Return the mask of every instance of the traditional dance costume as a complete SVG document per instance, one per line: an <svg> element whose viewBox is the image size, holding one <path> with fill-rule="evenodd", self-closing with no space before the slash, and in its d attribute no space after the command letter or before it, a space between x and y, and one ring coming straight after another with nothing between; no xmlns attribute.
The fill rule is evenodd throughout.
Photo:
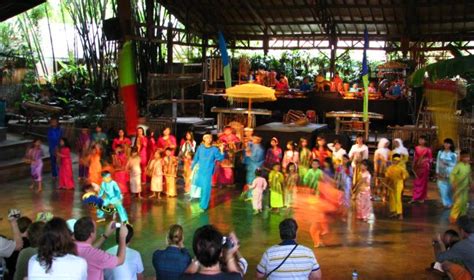
<svg viewBox="0 0 474 280"><path fill-rule="evenodd" d="M154 192L162 192L163 190L163 178L164 174L163 171L163 159L158 159L152 158L147 167L147 173L150 178L151 176L151 191Z"/></svg>
<svg viewBox="0 0 474 280"><path fill-rule="evenodd" d="M358 180L360 176L360 163L361 161L369 158L369 152L368 147L364 144L360 145L358 144L354 144L351 148L348 155L351 160L352 160L353 174L353 183L355 184Z"/></svg>
<svg viewBox="0 0 474 280"><path fill-rule="evenodd" d="M304 176L303 179L303 184L314 190L317 195L318 193L318 185L320 180L323 176L323 174L324 174L322 170L318 168L318 169L311 168Z"/></svg>
<svg viewBox="0 0 474 280"><path fill-rule="evenodd" d="M88 171L87 160L90 143L90 135L88 134L81 133L78 139L76 144L76 148L78 153L79 161L79 178L87 178L88 176Z"/></svg>
<svg viewBox="0 0 474 280"><path fill-rule="evenodd" d="M141 180L142 176L141 163L141 157L139 156L132 157L134 156L130 157L128 161L127 168L129 170L130 174L130 187L131 193L136 194L141 193Z"/></svg>
<svg viewBox="0 0 474 280"><path fill-rule="evenodd" d="M302 147L299 153L299 164L298 168L299 178L302 179L303 179L304 175L307 173L310 168L311 164L312 155L311 150L306 147Z"/></svg>
<svg viewBox="0 0 474 280"><path fill-rule="evenodd" d="M298 173L295 171L294 173L290 173L286 174L285 178L284 191L284 203L286 207L291 207L294 198L294 194L296 190L298 184L299 178Z"/></svg>
<svg viewBox="0 0 474 280"><path fill-rule="evenodd" d="M115 152L116 148L121 145L126 154L128 154L128 151L131 146L131 141L130 139L126 137L122 138L117 137L116 139L115 137L112 143L112 151Z"/></svg>
<svg viewBox="0 0 474 280"><path fill-rule="evenodd" d="M94 153L92 153L89 157L89 164L88 177L90 182L99 185L101 184L102 180L101 171L102 173L101 155L101 151L96 149Z"/></svg>
<svg viewBox="0 0 474 280"><path fill-rule="evenodd" d="M60 140L62 137L63 133L62 129L58 126L56 127L49 127L47 133L47 138L49 149L50 159L51 163L51 167L52 177L55 178L58 176L58 170L56 154L56 150L59 145Z"/></svg>
<svg viewBox="0 0 474 280"><path fill-rule="evenodd" d="M414 164L414 171L417 177L413 181L413 201L422 201L426 199L429 179L429 175L431 166L432 156L431 148L420 146L415 147Z"/></svg>
<svg viewBox="0 0 474 280"><path fill-rule="evenodd" d="M313 160L318 160L321 166L323 165L326 158L331 157L331 151L327 148L323 147L315 148L317 147L313 148L312 153Z"/></svg>
<svg viewBox="0 0 474 280"><path fill-rule="evenodd" d="M299 158L299 154L297 151L291 150L286 150L283 157L282 164L283 171L286 172L287 166L291 163L295 164L297 168L298 166Z"/></svg>
<svg viewBox="0 0 474 280"><path fill-rule="evenodd" d="M185 193L189 193L191 188L191 183L192 167L191 169L192 163L192 158L184 158L183 161L183 173L184 185L184 189Z"/></svg>
<svg viewBox="0 0 474 280"><path fill-rule="evenodd" d="M267 149L266 155L265 158L264 165L267 169L271 170L274 164L280 164L282 159L283 155L282 149L280 147L276 146L275 148L271 148Z"/></svg>
<svg viewBox="0 0 474 280"><path fill-rule="evenodd" d="M129 174L126 168L128 159L127 159L126 153L122 152L118 154L113 154L112 158L114 170L113 177L114 181L116 181L120 189L122 194L130 193L129 192L128 183L130 179Z"/></svg>
<svg viewBox="0 0 474 280"><path fill-rule="evenodd" d="M453 169L457 162L457 156L455 152L447 151L443 150L438 152L436 166L436 174L438 175L438 179L437 183L441 198L443 206L446 207L451 207L453 203L452 196L452 188L450 182L450 175Z"/></svg>
<svg viewBox="0 0 474 280"><path fill-rule="evenodd" d="M33 147L28 150L26 158L30 161L30 166L31 176L34 182L42 182L43 163L42 159L44 155L42 150L41 147L35 148Z"/></svg>
<svg viewBox="0 0 474 280"><path fill-rule="evenodd" d="M148 149L148 139L144 136L140 136L142 137L137 137L135 141L135 145L138 149L138 153L140 158L140 169L142 171L141 176L141 184L145 184L146 182L146 168L148 161L148 153L147 155Z"/></svg>
<svg viewBox="0 0 474 280"><path fill-rule="evenodd" d="M250 188L252 191L253 199L252 197L252 202L253 210L256 211L261 211L262 209L262 205L263 193L265 189L266 189L268 185L266 179L260 176L259 176L254 179Z"/></svg>
<svg viewBox="0 0 474 280"><path fill-rule="evenodd" d="M156 144L158 150L159 149L160 151L164 151L168 148L171 148L176 149L177 145L177 142L175 136L171 135L169 135L166 139L164 136L160 136Z"/></svg>
<svg viewBox="0 0 474 280"><path fill-rule="evenodd" d="M404 181L410 177L406 169L404 162L399 162L388 167L385 174L385 177L388 184L389 196L389 211L397 215L402 215L403 213L402 197L404 186Z"/></svg>
<svg viewBox="0 0 474 280"><path fill-rule="evenodd" d="M356 202L357 218L366 221L368 220L370 215L372 212L372 206L370 186L371 178L370 172L366 171L360 173L360 178L357 182L355 186L357 194L356 195Z"/></svg>
<svg viewBox="0 0 474 280"><path fill-rule="evenodd" d="M128 216L124 207L122 203L123 196L118 185L115 181L111 180L110 182L102 182L99 193L98 192L98 197L103 198L103 206L113 205L117 212L120 218L121 222L128 222ZM105 213L99 208L97 211L97 217L100 219L104 218Z"/></svg>
<svg viewBox="0 0 474 280"><path fill-rule="evenodd" d="M259 168L261 168L264 162L264 151L261 145L259 144L253 144L249 146L250 150L250 155L246 155L244 159L244 164L246 164L246 184L250 186L255 178L255 171ZM251 189L248 193L248 198L252 198L252 197Z"/></svg>
<svg viewBox="0 0 474 280"><path fill-rule="evenodd" d="M333 143L329 143L328 146L328 147L332 152L332 158L333 162L336 167L342 164L343 160L343 156L347 154L346 150L342 148L336 150Z"/></svg>
<svg viewBox="0 0 474 280"><path fill-rule="evenodd" d="M60 163L59 168L59 189L74 189L74 181L72 168L72 164L71 153L70 148L66 147L60 147L59 150L58 155Z"/></svg>
<svg viewBox="0 0 474 280"><path fill-rule="evenodd" d="M283 193L284 177L283 173L273 170L269 173L269 178L268 182L270 187L270 206L273 208L282 208L284 205Z"/></svg>
<svg viewBox="0 0 474 280"><path fill-rule="evenodd" d="M454 195L454 204L451 210L450 217L451 222L455 222L461 215L466 215L468 210L469 192L472 182L471 168L470 163L458 162L452 171L450 175L450 179L451 183L455 190Z"/></svg>
<svg viewBox="0 0 474 280"><path fill-rule="evenodd" d="M170 197L176 197L177 195L176 182L177 172L177 168L178 162L176 157L172 155L164 157L163 162L163 172L165 176L166 184L166 192L169 198Z"/></svg>

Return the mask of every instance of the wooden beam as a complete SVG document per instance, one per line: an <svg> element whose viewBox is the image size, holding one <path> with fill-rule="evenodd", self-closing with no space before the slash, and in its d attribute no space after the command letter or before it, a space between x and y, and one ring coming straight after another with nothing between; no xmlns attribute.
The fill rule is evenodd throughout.
<svg viewBox="0 0 474 280"><path fill-rule="evenodd" d="M132 26L132 16L131 1L129 0L118 0L117 3L117 14L119 19L121 32L122 36L122 40L126 40L128 37L133 35Z"/></svg>

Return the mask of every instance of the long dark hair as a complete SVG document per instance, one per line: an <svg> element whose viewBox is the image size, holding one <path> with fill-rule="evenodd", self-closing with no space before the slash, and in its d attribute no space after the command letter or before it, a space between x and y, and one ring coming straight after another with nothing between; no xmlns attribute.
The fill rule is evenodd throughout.
<svg viewBox="0 0 474 280"><path fill-rule="evenodd" d="M67 138L63 137L61 139L64 143L64 147L68 148L70 149L71 147L69 142Z"/></svg>
<svg viewBox="0 0 474 280"><path fill-rule="evenodd" d="M448 138L444 139L443 145L444 144L450 144L450 148L451 152L455 153L453 152L455 152L455 147L454 142L451 138ZM444 151L444 146L443 149Z"/></svg>
<svg viewBox="0 0 474 280"><path fill-rule="evenodd" d="M45 269L47 274L51 269L54 258L58 257L62 257L69 254L77 255L76 248L75 244L72 238L71 232L68 227L65 221L61 218L54 218L45 224L43 231L43 234L39 241L38 248L38 260Z"/></svg>

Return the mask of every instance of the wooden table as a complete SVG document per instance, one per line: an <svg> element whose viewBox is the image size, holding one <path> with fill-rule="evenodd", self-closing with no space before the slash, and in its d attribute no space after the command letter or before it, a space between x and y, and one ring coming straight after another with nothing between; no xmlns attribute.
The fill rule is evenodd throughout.
<svg viewBox="0 0 474 280"><path fill-rule="evenodd" d="M335 118L336 134L338 135L341 131L360 132L365 134L365 138L367 141L369 134L369 127L370 121L363 121L363 112L347 111L332 111L325 114L326 118ZM356 123L361 123L364 129L360 130L354 129L341 129L341 125L349 124L353 124ZM385 117L381 114L368 112L369 119L376 119L381 120Z"/></svg>

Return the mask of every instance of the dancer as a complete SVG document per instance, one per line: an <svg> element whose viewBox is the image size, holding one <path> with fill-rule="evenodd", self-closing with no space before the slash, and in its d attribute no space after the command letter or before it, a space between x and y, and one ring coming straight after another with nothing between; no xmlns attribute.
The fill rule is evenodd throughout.
<svg viewBox="0 0 474 280"><path fill-rule="evenodd" d="M386 191L383 182L385 175L386 170L389 164L390 154L390 150L388 149L389 145L389 140L385 138L381 138L378 143L378 146L374 154L374 163L375 183L375 187L374 196L376 200L381 200L385 203L385 193Z"/></svg>
<svg viewBox="0 0 474 280"><path fill-rule="evenodd" d="M324 161L327 157L331 157L332 154L330 150L327 145L326 140L323 136L318 136L317 139L316 144L312 151L312 156L314 161L314 159L318 160L320 165L322 166L324 162Z"/></svg>
<svg viewBox="0 0 474 280"><path fill-rule="evenodd" d="M100 143L96 143L91 146L89 153L88 160L89 169L88 172L88 179L90 183L93 183L97 185L100 185L102 181L102 175L101 177L102 170L101 157L102 151Z"/></svg>
<svg viewBox="0 0 474 280"><path fill-rule="evenodd" d="M318 187L320 179L323 177L323 173L320 169L319 161L316 159L314 159L311 164L311 169L304 175L303 180L303 184L307 186L311 189L314 194L319 194Z"/></svg>
<svg viewBox="0 0 474 280"><path fill-rule="evenodd" d="M187 151L184 155L183 162L183 170L184 188L185 194L189 194L191 189L192 181L191 182L192 174L192 167L191 169L194 154L195 153L191 151Z"/></svg>
<svg viewBox="0 0 474 280"><path fill-rule="evenodd" d="M210 199L211 191L211 181L214 170L215 165L215 161L222 161L224 158L224 146L220 144L219 148L212 146L212 134L205 134L203 137L203 142L198 148L195 155L193 160L192 169L194 173L192 179L195 186L200 189L200 208L204 211L208 209Z"/></svg>
<svg viewBox="0 0 474 280"><path fill-rule="evenodd" d="M262 212L262 205L263 193L266 189L268 185L267 182L263 176L262 178L262 171L261 169L257 169L255 173L255 178L250 188L252 191L253 198L252 199L252 203L253 211L254 215L255 215Z"/></svg>
<svg viewBox="0 0 474 280"><path fill-rule="evenodd" d="M92 142L96 144L100 144L101 148L101 150L105 151L105 150L108 146L108 139L107 134L102 131L102 127L99 125L97 125L93 134L92 132Z"/></svg>
<svg viewBox="0 0 474 280"><path fill-rule="evenodd" d="M404 186L404 181L410 177L405 167L405 163L401 161L401 156L398 154L394 154L392 157L392 163L387 169L385 175L385 179L387 183L388 187L389 195L389 209L391 213L390 217L398 217L401 221L403 218L403 212L402 197Z"/></svg>
<svg viewBox="0 0 474 280"><path fill-rule="evenodd" d="M89 133L89 129L85 127L84 126L81 130L79 137L76 143L76 149L79 159L79 181L82 181L88 178L88 162L87 164L89 149L90 151L90 144L91 144L90 140L91 138Z"/></svg>
<svg viewBox="0 0 474 280"><path fill-rule="evenodd" d="M177 142L175 137L171 133L171 128L167 127L165 127L162 132L162 134L158 139L158 140L156 144L158 149L162 151L163 152L168 148L172 148L173 154L177 146Z"/></svg>
<svg viewBox="0 0 474 280"><path fill-rule="evenodd" d="M253 135L254 131L253 128L247 127L245 127L244 130L243 144L243 148L246 149L251 148L254 136Z"/></svg>
<svg viewBox="0 0 474 280"><path fill-rule="evenodd" d="M328 144L328 148L332 151L332 159L334 164L336 168L343 163L343 156L347 154L346 150L342 148L342 146L339 140L335 139L333 142Z"/></svg>
<svg viewBox="0 0 474 280"><path fill-rule="evenodd" d="M163 165L164 165L160 150L156 150L154 154L152 159L150 161L147 166L147 174L151 179L151 187L152 195L149 196L149 198L154 198L161 199L161 193L163 190L163 175L164 177L163 169Z"/></svg>
<svg viewBox="0 0 474 280"><path fill-rule="evenodd" d="M125 209L122 204L123 196L117 183L113 181L110 172L104 171L102 174L102 181L99 193L98 192L98 197L103 198L103 206L113 205L117 212L122 223L128 223L128 216ZM97 211L97 223L105 221L104 217L105 213L99 208Z"/></svg>
<svg viewBox="0 0 474 280"><path fill-rule="evenodd" d="M335 179L335 169L334 167L332 158L329 158L329 157L324 160L323 168L322 172L323 170L324 175L332 179Z"/></svg>
<svg viewBox="0 0 474 280"><path fill-rule="evenodd" d="M400 138L397 138L393 140L394 149L392 150L392 154L399 154L400 156L400 162L403 162L405 165L409 158L409 154L408 150L404 147L403 142Z"/></svg>
<svg viewBox="0 0 474 280"><path fill-rule="evenodd" d="M141 199L142 199L141 192L141 180L142 176L141 163L142 159L139 155L137 147L133 147L131 151L131 154L128 160L128 162L126 168L130 173L130 188L131 192L136 198Z"/></svg>
<svg viewBox="0 0 474 280"><path fill-rule="evenodd" d="M128 156L130 153L130 149L132 144L130 138L129 138L125 136L125 132L123 129L119 129L118 133L118 137L114 138L112 144L112 152L116 152L115 151L118 146L121 146L123 152Z"/></svg>
<svg viewBox="0 0 474 280"><path fill-rule="evenodd" d="M148 161L148 154L147 156L148 147L147 149L148 144L148 140L145 135L145 131L144 131L143 127L138 127L137 130L137 135L135 141L134 147L138 148L137 149L138 154L140 158L140 168L142 173L141 174L141 180L140 178L141 185L145 185L146 183L146 168ZM140 191L141 193L141 189L140 187Z"/></svg>
<svg viewBox="0 0 474 280"><path fill-rule="evenodd" d="M283 207L284 205L283 191L284 181L284 176L282 172L279 172L281 168L279 164L274 164L274 165L271 172L269 173L269 177L268 181L270 189L270 205L272 209L273 210L277 210Z"/></svg>
<svg viewBox="0 0 474 280"><path fill-rule="evenodd" d="M270 141L270 148L268 149L267 150L264 163L264 169L268 170L269 171L271 170L274 164L280 164L282 160L283 156L283 154L282 149L278 146L279 142L277 138L276 137L272 137Z"/></svg>
<svg viewBox="0 0 474 280"><path fill-rule="evenodd" d="M420 136L418 140L419 145L415 147L415 151L413 163L413 170L415 174L415 178L413 181L413 195L412 200L408 203L423 203L427 196L427 192L429 179L429 175L431 166L432 158L432 154L431 149L427 146L426 137Z"/></svg>
<svg viewBox="0 0 474 280"><path fill-rule="evenodd" d="M226 150L236 151L237 150L237 146L239 145L241 141L233 131L232 127L228 126L227 126L223 128L223 133L219 135L218 140L225 144L226 146Z"/></svg>
<svg viewBox="0 0 474 280"><path fill-rule="evenodd" d="M58 185L59 189L68 189L66 190L74 189L74 179L73 175L72 166L71 151L70 146L66 138L61 138L59 144L59 148L57 152L57 157L59 161L59 181Z"/></svg>
<svg viewBox="0 0 474 280"><path fill-rule="evenodd" d="M444 140L443 149L438 152L436 164L437 183L441 198L442 204L446 209L451 208L453 202L452 199L452 189L451 185L449 181L450 175L453 169L457 162L457 154L455 153L455 149L453 140L449 138Z"/></svg>
<svg viewBox="0 0 474 280"><path fill-rule="evenodd" d="M261 145L261 137L257 136L253 136L252 145L248 146L245 152L244 163L246 166L246 183L248 188L251 185L255 177L255 171L259 168L261 168L264 162L264 151ZM247 200L251 200L252 196L252 192L250 190L247 194Z"/></svg>
<svg viewBox="0 0 474 280"><path fill-rule="evenodd" d="M349 156L352 162L353 172L354 170L353 181L354 185L355 183L359 179L360 175L360 165L361 161L366 160L368 160L369 156L369 152L368 147L364 144L364 140L363 136L359 134L356 138L356 142L351 148L349 152Z"/></svg>
<svg viewBox="0 0 474 280"><path fill-rule="evenodd" d="M168 197L176 197L177 195L176 183L177 171L178 162L176 157L173 155L174 149L171 147L169 147L165 149L165 155L163 161L163 173L165 177L166 183L166 192Z"/></svg>
<svg viewBox="0 0 474 280"><path fill-rule="evenodd" d="M371 175L369 171L369 160L364 160L359 164L360 171L360 175L356 182L354 186L356 202L357 219L364 220L362 221L367 222L372 212L371 190L370 185L371 187Z"/></svg>
<svg viewBox="0 0 474 280"><path fill-rule="evenodd" d="M472 175L470 161L471 161L469 151L466 150L461 152L460 157L460 161L456 165L452 171L450 175L450 181L452 186L454 190L454 203L450 215L450 222L455 223L459 217L467 214L468 210L469 192L472 187Z"/></svg>
<svg viewBox="0 0 474 280"><path fill-rule="evenodd" d="M25 158L25 162L30 165L31 174L32 180L32 184L30 187L31 190L35 190L34 189L37 184L37 192L42 192L42 181L43 163L42 159L44 155L41 146L41 139L35 139L29 149L27 150Z"/></svg>
<svg viewBox="0 0 474 280"><path fill-rule="evenodd" d="M128 159L126 153L124 152L123 145L120 144L115 146L113 155L112 156L112 163L114 171L113 178L118 184L122 194L126 194L129 193L128 183L130 179L129 174L127 169L127 165Z"/></svg>
<svg viewBox="0 0 474 280"><path fill-rule="evenodd" d="M341 170L339 173L339 187L344 193L343 202L343 206L348 210L351 206L352 187L353 185L353 169L351 163L351 162L347 154L343 156L343 161L341 166Z"/></svg>
<svg viewBox="0 0 474 280"><path fill-rule="evenodd" d="M287 167L287 171L285 172L284 193L284 206L287 207L291 207L294 200L294 195L296 191L299 179L298 172L296 166L297 165L293 163L289 163Z"/></svg>
<svg viewBox="0 0 474 280"><path fill-rule="evenodd" d="M224 159L220 162L216 163L216 168L218 168L217 177L217 184L221 189L223 185L224 186L233 186L234 184L234 163L235 157L234 150L228 150L225 154L225 155Z"/></svg>
<svg viewBox="0 0 474 280"><path fill-rule="evenodd" d="M287 173L286 172L288 165L291 163L295 164L295 168L296 167L298 166L299 158L299 154L297 150L295 149L295 145L293 141L288 141L286 147L287 150L285 152L283 157L282 164L283 172Z"/></svg>
<svg viewBox="0 0 474 280"><path fill-rule="evenodd" d="M299 163L298 170L299 174L299 178L302 180L304 176L310 168L311 164L312 156L311 150L308 147L308 140L305 138L300 138L300 142Z"/></svg>
<svg viewBox="0 0 474 280"><path fill-rule="evenodd" d="M155 151L157 150L156 143L157 142L155 138L154 131L150 130L147 131L148 136L147 141L147 164L154 156Z"/></svg>
<svg viewBox="0 0 474 280"><path fill-rule="evenodd" d="M59 123L57 118L51 118L50 121L50 126L48 129L47 134L47 138L49 150L51 166L51 171L53 179L54 180L56 180L58 175L58 171L56 154L60 139L61 139L63 135L63 130L59 127Z"/></svg>
<svg viewBox="0 0 474 280"><path fill-rule="evenodd" d="M182 139L180 143L179 156L182 160L184 158L187 152L190 152L194 154L196 151L196 141L194 140L194 136L192 131L187 131L184 138Z"/></svg>

